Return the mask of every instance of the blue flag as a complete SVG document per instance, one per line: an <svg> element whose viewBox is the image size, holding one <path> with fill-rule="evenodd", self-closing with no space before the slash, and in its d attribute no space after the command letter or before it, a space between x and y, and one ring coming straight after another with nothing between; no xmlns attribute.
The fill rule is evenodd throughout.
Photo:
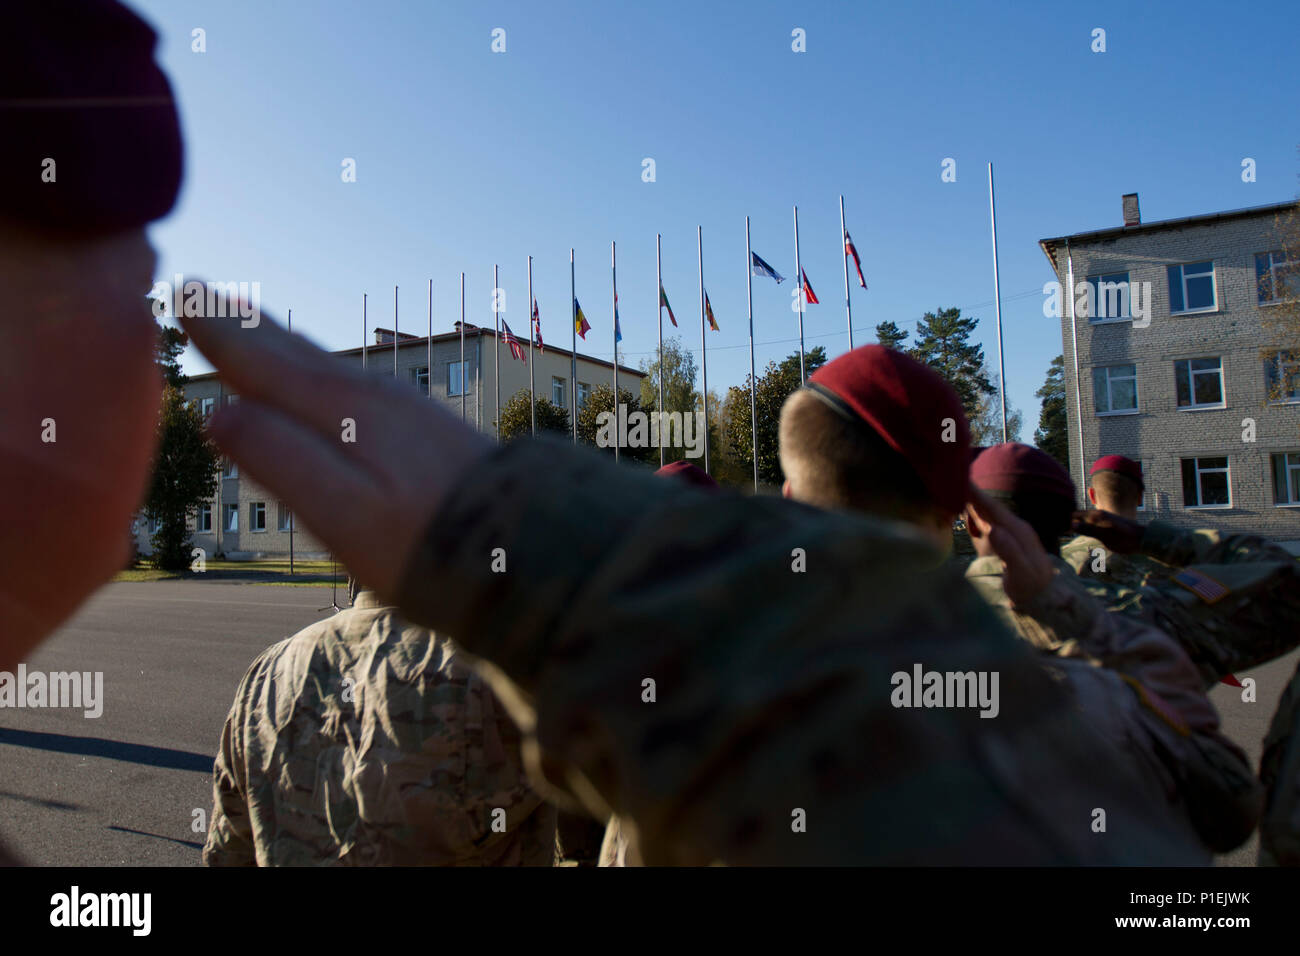
<svg viewBox="0 0 1300 956"><path fill-rule="evenodd" d="M615 314L615 339L616 343L621 342L622 337L617 304L617 295L615 295L615 306L614 310Z"/></svg>
<svg viewBox="0 0 1300 956"><path fill-rule="evenodd" d="M754 275L769 277L774 279L778 285L785 279L780 275L771 266L755 253L751 252L752 260L752 271Z"/></svg>

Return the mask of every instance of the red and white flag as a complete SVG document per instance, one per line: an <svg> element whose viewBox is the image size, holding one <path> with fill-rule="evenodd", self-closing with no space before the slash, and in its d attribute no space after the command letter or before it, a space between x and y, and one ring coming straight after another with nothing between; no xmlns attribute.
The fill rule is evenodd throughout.
<svg viewBox="0 0 1300 956"><path fill-rule="evenodd" d="M806 275L806 271L802 272L803 291L806 303L811 304L819 304L819 301L812 289L810 284Z"/></svg>
<svg viewBox="0 0 1300 956"><path fill-rule="evenodd" d="M858 253L846 228L844 233L845 247L845 256L851 256L854 262L861 288L867 289L867 285L864 278Z"/></svg>
<svg viewBox="0 0 1300 956"><path fill-rule="evenodd" d="M504 340L511 350L512 357L518 360L526 362L526 356L522 347L509 328L508 324L503 319L502 324L504 332L503 336Z"/></svg>

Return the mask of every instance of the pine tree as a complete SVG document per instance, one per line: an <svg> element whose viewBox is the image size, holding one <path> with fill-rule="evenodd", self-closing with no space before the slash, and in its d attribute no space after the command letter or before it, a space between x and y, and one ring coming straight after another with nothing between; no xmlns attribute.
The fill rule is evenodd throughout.
<svg viewBox="0 0 1300 956"><path fill-rule="evenodd" d="M978 415L980 396L991 394L996 391L985 372L983 347L967 341L979 322L974 318L962 318L958 308L949 308L926 314L917 324L916 344L910 354L931 367L952 386L960 398L968 418L973 419Z"/></svg>
<svg viewBox="0 0 1300 956"><path fill-rule="evenodd" d="M901 329L892 321L879 323L876 327L877 342L881 345L896 351L907 353L908 350L905 343L909 333Z"/></svg>
<svg viewBox="0 0 1300 956"><path fill-rule="evenodd" d="M1042 400L1039 425L1034 435L1035 446L1050 455L1068 469L1068 437L1063 355L1059 355L1051 361L1044 385L1034 394Z"/></svg>

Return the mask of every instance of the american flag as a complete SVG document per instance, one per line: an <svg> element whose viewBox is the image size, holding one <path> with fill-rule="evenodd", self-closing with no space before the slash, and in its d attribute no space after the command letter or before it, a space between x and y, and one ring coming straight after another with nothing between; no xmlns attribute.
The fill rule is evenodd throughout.
<svg viewBox="0 0 1300 956"><path fill-rule="evenodd" d="M504 340L509 347L514 358L525 362L527 361L524 351L522 347L509 328L508 324L503 319L502 324L504 332Z"/></svg>
<svg viewBox="0 0 1300 956"><path fill-rule="evenodd" d="M1230 592L1228 588L1204 573L1188 568L1173 576L1173 581L1196 594L1207 604L1213 604L1227 596Z"/></svg>
<svg viewBox="0 0 1300 956"><path fill-rule="evenodd" d="M534 338L540 353L545 351L540 326L540 316L537 302L535 298L532 305L532 320L534 331Z"/></svg>

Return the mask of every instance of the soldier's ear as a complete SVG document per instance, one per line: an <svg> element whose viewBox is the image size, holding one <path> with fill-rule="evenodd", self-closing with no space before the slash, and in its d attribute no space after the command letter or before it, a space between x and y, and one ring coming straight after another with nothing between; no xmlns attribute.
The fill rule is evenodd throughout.
<svg viewBox="0 0 1300 956"><path fill-rule="evenodd" d="M1096 492L1093 487L1089 486L1087 489L1087 494L1089 501L1095 509L1099 507Z"/></svg>
<svg viewBox="0 0 1300 956"><path fill-rule="evenodd" d="M782 488L782 496L785 498L793 498L793 495L790 481L787 477L783 483Z"/></svg>

